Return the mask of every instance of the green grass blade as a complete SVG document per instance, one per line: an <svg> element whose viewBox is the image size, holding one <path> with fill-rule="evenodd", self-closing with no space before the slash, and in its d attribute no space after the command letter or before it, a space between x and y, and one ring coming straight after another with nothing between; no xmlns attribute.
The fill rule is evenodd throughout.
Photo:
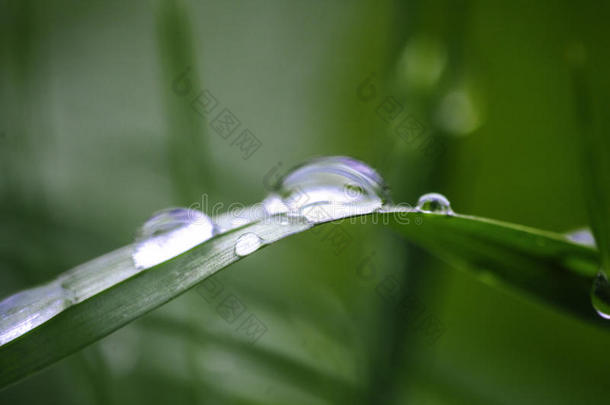
<svg viewBox="0 0 610 405"><path fill-rule="evenodd" d="M188 16L189 11L184 2L177 0L163 0L158 4L157 21L158 43L163 86L168 139L167 150L171 178L178 204L181 205L200 200L201 196L200 190L211 190L214 185L214 175L209 160L209 141L206 129L206 117L204 117L199 97L203 87L199 73L195 39Z"/></svg>
<svg viewBox="0 0 610 405"><path fill-rule="evenodd" d="M233 251L237 240L245 232L253 232L269 244L290 235L309 229L312 225L302 222L281 223L274 221L259 221L221 234L166 262L144 271L134 270L131 258L132 247L128 246L77 267L49 285L58 284L75 292L70 305L36 327L27 329L0 347L0 388L10 384L94 342L133 320L175 298L223 268L240 259ZM502 281L501 285L514 286L543 301L557 305L585 319L594 319L594 313L589 304L588 291L598 265L598 255L594 249L568 241L561 235L520 226L467 216L450 216L410 212L399 216L389 213L390 222L402 235L432 251L470 269L480 269ZM42 288L39 300L31 300L39 304L48 298L46 290ZM41 312L40 304L20 309ZM7 325L7 312L2 314L3 330Z"/></svg>
<svg viewBox="0 0 610 405"><path fill-rule="evenodd" d="M24 334L0 346L0 388L10 384L68 355L105 336L124 325L178 296L221 269L240 259L234 252L235 242L244 232L254 232L268 243L272 243L291 234L308 229L310 225L298 222L282 225L267 221L248 225L216 237L166 262L142 272L135 270L131 259L131 247L125 247L94 260L72 271L72 277L62 276L64 280L74 281L82 295L75 303L32 330L24 330ZM103 275L121 274L109 282ZM47 300L46 290L40 293L40 300ZM113 264L102 267L100 263ZM35 311L42 310L36 306Z"/></svg>
<svg viewBox="0 0 610 405"><path fill-rule="evenodd" d="M588 208L591 226L602 260L602 265L608 275L610 275L610 120L607 113L609 102L607 79L603 85L593 88L587 79L594 73L586 64L586 51L582 46L576 46L575 56L571 57L574 100L578 127L578 138L581 144L581 169L584 186L584 193Z"/></svg>
<svg viewBox="0 0 610 405"><path fill-rule="evenodd" d="M431 214L425 216L421 226L394 226L402 235L440 257L459 267L474 271L484 281L497 287L518 290L536 299L561 308L581 318L599 323L603 322L591 307L589 293L599 262L598 254L593 248L571 242L563 235L508 223L469 216L444 216Z"/></svg>

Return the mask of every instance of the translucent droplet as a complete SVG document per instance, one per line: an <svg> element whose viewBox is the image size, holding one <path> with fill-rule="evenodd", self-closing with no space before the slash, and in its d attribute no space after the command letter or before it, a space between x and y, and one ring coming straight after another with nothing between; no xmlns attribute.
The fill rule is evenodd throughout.
<svg viewBox="0 0 610 405"><path fill-rule="evenodd" d="M190 249L215 235L217 230L213 221L200 211L184 208L170 208L154 214L141 228L136 241L136 246L132 255L136 268L141 269L149 268L168 260Z"/></svg>
<svg viewBox="0 0 610 405"><path fill-rule="evenodd" d="M579 229L565 234L565 237L569 240L573 242L587 246L593 247L597 246L593 235L590 229Z"/></svg>
<svg viewBox="0 0 610 405"><path fill-rule="evenodd" d="M388 189L380 175L373 169L364 163L352 158L339 156L334 156L314 159L297 167L280 179L273 188L273 193L266 198L262 203L268 215L287 214L293 216L301 216L312 222L321 222L371 212L382 207L386 203L390 201Z"/></svg>
<svg viewBox="0 0 610 405"><path fill-rule="evenodd" d="M0 302L0 346L16 338L40 325L72 305L71 295L66 293L57 282L49 284L20 292L5 299Z"/></svg>
<svg viewBox="0 0 610 405"><path fill-rule="evenodd" d="M591 298L592 304L595 309L600 316L606 319L610 319L610 284L607 277L604 272L600 270L594 280L593 285L591 292Z"/></svg>
<svg viewBox="0 0 610 405"><path fill-rule="evenodd" d="M259 249L262 244L262 241L260 237L254 233L250 232L244 234L239 237L236 243L235 248L235 254L239 256L245 256L250 254Z"/></svg>
<svg viewBox="0 0 610 405"><path fill-rule="evenodd" d="M455 214L451 208L449 200L443 195L438 193L429 193L421 196L418 201L416 208L421 212L426 213L431 213L449 215Z"/></svg>

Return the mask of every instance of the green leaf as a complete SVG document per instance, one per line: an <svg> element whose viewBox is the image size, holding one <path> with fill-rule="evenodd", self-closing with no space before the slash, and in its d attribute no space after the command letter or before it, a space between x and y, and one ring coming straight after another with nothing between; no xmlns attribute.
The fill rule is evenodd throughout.
<svg viewBox="0 0 610 405"><path fill-rule="evenodd" d="M497 287L507 287L521 291L533 298L561 308L581 318L599 323L602 322L592 309L589 297L592 281L598 269L598 254L593 248L571 242L563 235L518 225L487 219L460 215L450 216L426 214L421 227L397 226L398 230L402 235L458 267L476 271L477 276L486 282Z"/></svg>
<svg viewBox="0 0 610 405"><path fill-rule="evenodd" d="M602 265L607 275L610 274L610 119L607 111L610 100L608 93L609 86L606 71L602 73L605 80L595 82L603 85L594 87L589 84L589 77L593 74L592 69L586 65L586 51L582 45L578 45L576 54L580 56L571 59L575 107L578 126L578 138L581 144L581 169L584 186L584 195L587 203L591 227L602 259Z"/></svg>
<svg viewBox="0 0 610 405"><path fill-rule="evenodd" d="M285 225L267 221L250 224L213 238L171 260L141 272L134 269L131 255L132 245L119 249L78 267L58 279L65 283L70 283L82 296L78 298L76 303L32 330L24 329L23 334L0 347L0 388L5 386L84 347L185 292L219 270L240 259L234 252L235 245L239 236L246 232L254 232L268 243L272 243L291 234L307 229L311 225L295 222ZM50 306L54 301L48 299L48 290L40 287L33 290L39 301L49 301ZM8 326L6 316L11 311L5 311L2 318L3 330ZM21 318L36 314L24 314L28 308L20 309ZM41 314L45 311L35 304L33 309Z"/></svg>
<svg viewBox="0 0 610 405"><path fill-rule="evenodd" d="M31 305L21 305L18 312L4 310L0 335L11 326L11 319L22 319L44 313L44 305L53 305L58 301L48 298L53 287L64 286L75 292L72 304L33 329L24 328L18 335L0 347L0 388L10 384L94 342L133 320L173 299L223 268L240 259L234 252L237 239L246 232L253 232L269 244L288 236L311 228L311 224L295 221L287 223L266 220L252 223L217 236L168 261L144 271L134 269L131 257L132 246L125 247L77 267L46 286L24 292ZM385 214L395 229L407 238L448 259L453 263L485 271L485 279L490 280L488 274L510 286L516 287L543 301L557 305L586 319L595 319L588 300L588 292L598 264L598 256L594 249L570 242L561 235L480 218L456 215L451 216L410 212L397 215L391 213ZM369 220L372 213L362 217ZM10 296L3 304L14 299Z"/></svg>
<svg viewBox="0 0 610 405"><path fill-rule="evenodd" d="M175 193L181 204L197 201L201 198L201 190L210 190L214 184L214 173L209 163L208 138L201 103L202 81L199 75L195 39L188 16L188 11L180 1L162 1L158 3L157 29L160 64L162 68L162 78L168 141L167 146L168 160L172 183Z"/></svg>

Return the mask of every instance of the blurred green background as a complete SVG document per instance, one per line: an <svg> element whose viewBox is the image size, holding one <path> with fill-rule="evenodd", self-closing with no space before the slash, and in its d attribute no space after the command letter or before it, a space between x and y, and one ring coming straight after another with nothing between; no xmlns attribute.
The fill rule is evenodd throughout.
<svg viewBox="0 0 610 405"><path fill-rule="evenodd" d="M208 198L211 203L256 203L266 194L268 177L316 155L349 155L376 166L391 187L395 201L414 203L419 195L433 190L447 195L455 210L561 232L587 225L577 155L578 137L568 59L588 60L592 85L607 83L610 3L555 1L220 1L4 1L0 2L0 162L1 171L0 296L40 283L86 260L133 241L137 229L154 211L170 206L188 206ZM211 404L541 404L605 404L610 393L610 334L523 296L483 282L410 245L382 226L341 224L290 237L235 264L212 279L223 291L213 300L200 286L99 342L0 393L0 403L115 404L190 403ZM227 322L219 308L225 297L235 297L265 328L254 343L239 328L241 320ZM399 295L411 297L421 312L405 316L381 292L389 279L399 282ZM210 124L225 107L241 124L226 140ZM193 101L201 92L217 106L207 115ZM255 151L236 140L248 128L258 141ZM346 233L348 244L340 249L325 232ZM422 328L419 314L435 326Z"/></svg>

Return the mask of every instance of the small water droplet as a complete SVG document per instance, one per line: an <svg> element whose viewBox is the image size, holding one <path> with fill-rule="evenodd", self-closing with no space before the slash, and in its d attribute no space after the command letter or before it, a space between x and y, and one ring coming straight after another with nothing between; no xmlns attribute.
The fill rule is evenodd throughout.
<svg viewBox="0 0 610 405"><path fill-rule="evenodd" d="M262 241L260 237L254 233L250 232L244 234L239 237L236 243L235 248L235 254L242 257L250 254L259 249L262 244Z"/></svg>
<svg viewBox="0 0 610 405"><path fill-rule="evenodd" d="M569 240L573 242L587 246L593 247L597 246L593 235L590 229L579 229L565 234L565 237Z"/></svg>
<svg viewBox="0 0 610 405"><path fill-rule="evenodd" d="M450 215L455 214L451 208L449 200L443 195L438 193L429 193L421 196L418 201L416 209L421 212L426 213L433 213L437 214Z"/></svg>
<svg viewBox="0 0 610 405"><path fill-rule="evenodd" d="M169 208L156 213L142 226L136 239L136 246L132 256L137 269L146 269L168 260L190 249L215 235L217 231L215 224L208 216L199 211L185 208Z"/></svg>
<svg viewBox="0 0 610 405"><path fill-rule="evenodd" d="M603 271L600 270L594 280L593 285L591 292L591 298L592 304L595 309L600 316L606 319L610 319L610 284L606 275Z"/></svg>
<svg viewBox="0 0 610 405"><path fill-rule="evenodd" d="M390 200L388 189L380 175L373 169L364 163L353 158L340 156L317 158L297 167L283 177L274 185L272 193L262 203L268 215L285 214L304 217L311 222L321 222L371 212L381 207Z"/></svg>

